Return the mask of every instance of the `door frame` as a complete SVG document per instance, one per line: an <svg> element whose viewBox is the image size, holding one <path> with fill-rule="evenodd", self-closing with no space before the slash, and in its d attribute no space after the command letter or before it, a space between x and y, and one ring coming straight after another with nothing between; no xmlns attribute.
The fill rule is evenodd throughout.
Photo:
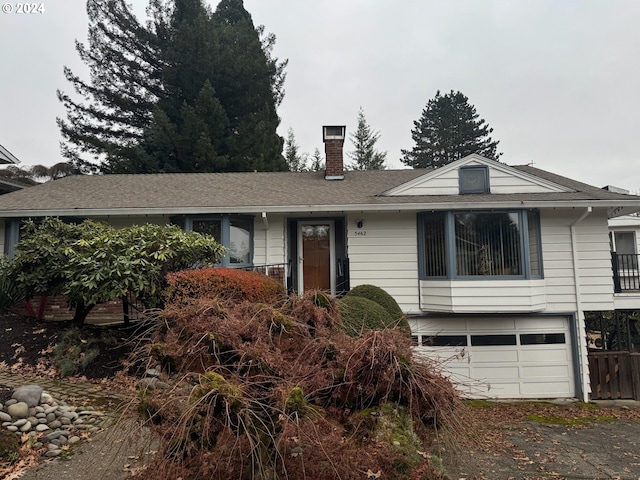
<svg viewBox="0 0 640 480"><path fill-rule="evenodd" d="M330 295L335 295L336 289L336 283L335 266L336 262L335 233L335 221L332 219L315 219L311 220L302 220L297 223L297 241L298 263L297 269L298 275L298 292L304 292L304 275L303 271L304 263L304 259L302 255L303 251L303 240L302 229L303 225L329 225L329 241L330 255L329 259L330 291Z"/></svg>
<svg viewBox="0 0 640 480"><path fill-rule="evenodd" d="M335 295L339 296L347 292L350 287L349 261L347 252L346 219L344 215L330 215L326 216L312 216L290 217L286 218L286 242L285 247L287 254L288 269L287 278L287 287L290 292L300 294L304 293L300 288L299 258L301 255L299 245L299 225L303 223L333 223L334 229L333 237L334 241L334 248L332 285L335 285Z"/></svg>

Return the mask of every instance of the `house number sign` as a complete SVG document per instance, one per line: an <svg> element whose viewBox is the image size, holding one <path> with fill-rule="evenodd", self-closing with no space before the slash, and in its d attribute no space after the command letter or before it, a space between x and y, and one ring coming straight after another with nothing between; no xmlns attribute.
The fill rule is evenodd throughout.
<svg viewBox="0 0 640 480"><path fill-rule="evenodd" d="M354 236L365 236L367 235L367 231L365 230L355 230L354 232Z"/></svg>

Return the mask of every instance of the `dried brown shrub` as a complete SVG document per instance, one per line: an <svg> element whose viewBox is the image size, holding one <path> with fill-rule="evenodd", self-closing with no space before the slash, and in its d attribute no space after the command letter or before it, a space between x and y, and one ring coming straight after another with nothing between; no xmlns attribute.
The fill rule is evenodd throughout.
<svg viewBox="0 0 640 480"><path fill-rule="evenodd" d="M172 389L154 392L147 400L157 406L155 427L163 440L157 467L140 474L139 478L291 479L314 478L338 479L362 478L367 471L384 472L385 478L412 479L419 472L430 472L428 458L417 453L421 440L427 440L427 427L452 417L457 396L451 384L428 364L414 358L410 342L404 333L396 330L371 331L352 339L339 327L340 317L334 301L316 291L300 296L279 297L271 302L257 301L230 295L210 295L183 301L184 297L174 297L158 320L156 333L145 353L170 358L175 375ZM385 404L404 412L406 435L418 439L398 447L389 435L380 435L371 413Z"/></svg>

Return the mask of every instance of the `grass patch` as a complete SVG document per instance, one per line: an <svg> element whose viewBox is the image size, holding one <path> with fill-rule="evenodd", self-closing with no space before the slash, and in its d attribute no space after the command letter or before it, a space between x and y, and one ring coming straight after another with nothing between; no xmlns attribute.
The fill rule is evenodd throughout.
<svg viewBox="0 0 640 480"><path fill-rule="evenodd" d="M466 405L473 408L489 408L494 407L495 403L490 401L484 400L468 400L464 401L465 406Z"/></svg>
<svg viewBox="0 0 640 480"><path fill-rule="evenodd" d="M557 416L546 416L534 414L525 416L528 421L532 421L538 423L550 425L561 425L570 426L583 425L591 422L592 420L588 418L580 417L571 417L569 418Z"/></svg>

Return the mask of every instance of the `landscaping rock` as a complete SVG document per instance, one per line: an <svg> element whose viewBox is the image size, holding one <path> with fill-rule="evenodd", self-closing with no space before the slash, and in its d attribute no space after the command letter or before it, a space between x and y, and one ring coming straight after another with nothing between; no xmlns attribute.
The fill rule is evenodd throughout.
<svg viewBox="0 0 640 480"><path fill-rule="evenodd" d="M25 419L29 414L29 408L27 404L23 402L18 402L8 406L6 412L13 418Z"/></svg>
<svg viewBox="0 0 640 480"><path fill-rule="evenodd" d="M12 398L17 400L18 402L22 402L26 403L30 407L35 407L40 404L43 391L43 388L37 385L32 384L16 388L13 393Z"/></svg>
<svg viewBox="0 0 640 480"><path fill-rule="evenodd" d="M17 388L13 393L12 399L0 406L0 421L3 428L18 435L28 434L34 438L36 444L48 447L44 456L54 458L61 455L63 446L76 444L81 441L81 436L71 433L76 432L96 433L106 424L109 418L104 412L97 411L90 407L80 409L57 401L48 394L42 392L42 388L36 385ZM36 404L31 403L38 397Z"/></svg>

